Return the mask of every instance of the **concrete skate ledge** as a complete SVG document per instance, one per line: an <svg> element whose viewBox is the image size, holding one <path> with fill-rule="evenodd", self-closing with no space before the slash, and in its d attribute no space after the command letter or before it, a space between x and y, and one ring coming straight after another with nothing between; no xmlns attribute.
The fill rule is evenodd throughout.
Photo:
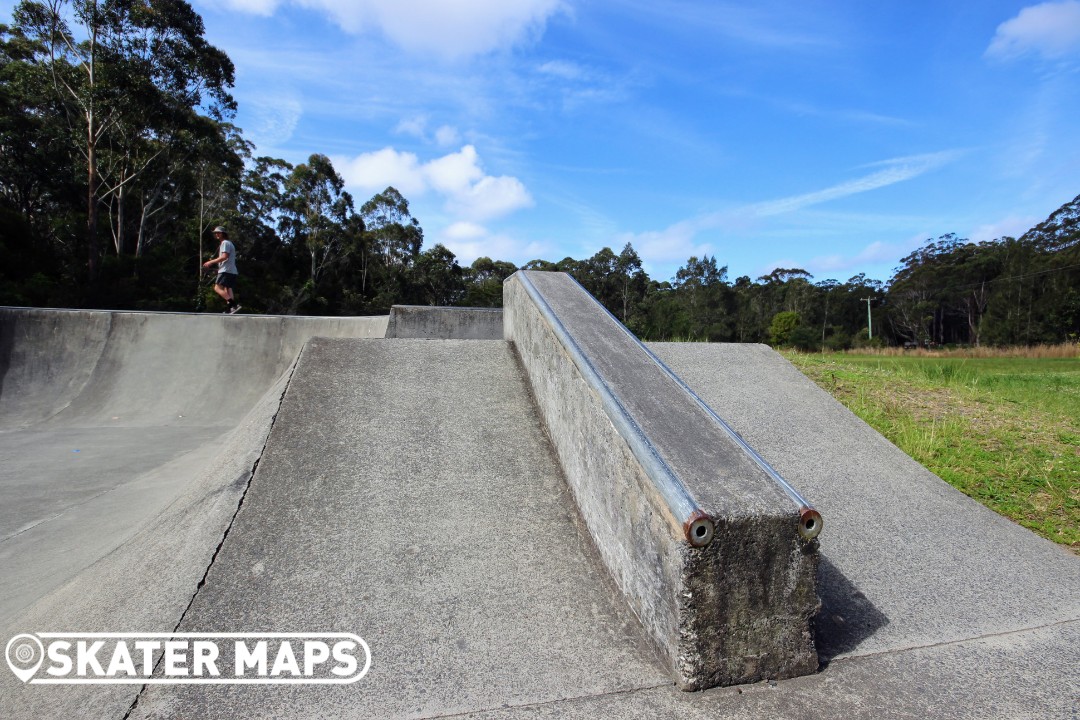
<svg viewBox="0 0 1080 720"><path fill-rule="evenodd" d="M391 309L386 334L386 338L502 340L503 336L503 312L501 308L473 308L394 305Z"/></svg>
<svg viewBox="0 0 1080 720"><path fill-rule="evenodd" d="M820 516L699 398L579 285L565 274L521 271L504 282L504 336L513 343L532 388L541 415L585 523L608 570L668 664L677 685L687 690L813 673L818 664L809 622L818 607L815 584Z"/></svg>

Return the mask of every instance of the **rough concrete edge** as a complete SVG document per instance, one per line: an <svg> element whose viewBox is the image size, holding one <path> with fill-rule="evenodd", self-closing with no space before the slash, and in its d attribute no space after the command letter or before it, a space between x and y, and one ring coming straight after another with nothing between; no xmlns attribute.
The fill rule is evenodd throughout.
<svg viewBox="0 0 1080 720"><path fill-rule="evenodd" d="M385 334L385 338L406 339L444 339L499 340L503 338L503 308L449 307L406 305L395 305L391 307Z"/></svg>
<svg viewBox="0 0 1080 720"><path fill-rule="evenodd" d="M714 529L723 539L697 548L691 542L691 521L706 517L659 456L547 304L521 272L504 283L505 337L514 345L570 488L608 571L667 662L677 684L685 691L813 673L818 666L810 622L819 605L815 589L817 545L792 536L787 518L753 518L726 522ZM781 606L791 612L755 613L755 604L780 587ZM733 567L743 572L739 588L731 588Z"/></svg>
<svg viewBox="0 0 1080 720"><path fill-rule="evenodd" d="M71 631L104 631L173 632L194 600L236 517L258 465L299 360L299 355L233 431L223 438L219 452L176 499L139 527L132 537L59 588L32 604L7 625L6 636L26 632ZM138 685L75 686L55 688L21 685L12 674L2 673L0 680L0 716L14 718L105 716L127 717L142 691ZM182 548L189 560L181 573L177 550ZM170 583L166 578L181 575Z"/></svg>

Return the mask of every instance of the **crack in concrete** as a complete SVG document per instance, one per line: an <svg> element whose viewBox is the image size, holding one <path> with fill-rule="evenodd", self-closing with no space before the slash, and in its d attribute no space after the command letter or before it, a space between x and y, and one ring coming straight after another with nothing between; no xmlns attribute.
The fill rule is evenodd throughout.
<svg viewBox="0 0 1080 720"><path fill-rule="evenodd" d="M490 708L479 708L462 712L447 714L430 715L420 716L418 720L446 720L454 718L467 718L482 713L545 707L570 702L575 702L598 698L613 697L666 688L674 688L674 682L616 690L610 691L529 703L504 705Z"/></svg>
<svg viewBox="0 0 1080 720"><path fill-rule="evenodd" d="M988 633L938 642L903 646L862 654L850 654L831 658L828 664L839 663L847 663L868 658L872 658L921 650L958 645L994 638L1004 637L1053 628L1080 622L1080 617L1063 619L1048 623L1026 627Z"/></svg>
<svg viewBox="0 0 1080 720"><path fill-rule="evenodd" d="M288 378L279 398L277 408L271 418L269 427L261 449L254 461L248 476L246 485L235 510L192 596L173 629L173 633L178 632L201 590L205 586L210 572L232 529L235 522L243 506L247 494L251 487L259 465L268 445L285 397L288 391L296 369L303 354L303 348L290 369ZM121 720L128 720L148 687L144 682ZM164 658L163 654L155 664L153 673L157 672Z"/></svg>

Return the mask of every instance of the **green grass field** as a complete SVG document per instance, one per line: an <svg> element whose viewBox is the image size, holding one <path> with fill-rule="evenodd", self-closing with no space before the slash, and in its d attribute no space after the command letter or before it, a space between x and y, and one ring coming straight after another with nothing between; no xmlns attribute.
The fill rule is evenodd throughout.
<svg viewBox="0 0 1080 720"><path fill-rule="evenodd" d="M950 484L999 513L1080 554L1080 360L1074 350L1037 358L1013 352L972 357L941 353L860 355L784 353L800 370L908 454Z"/></svg>

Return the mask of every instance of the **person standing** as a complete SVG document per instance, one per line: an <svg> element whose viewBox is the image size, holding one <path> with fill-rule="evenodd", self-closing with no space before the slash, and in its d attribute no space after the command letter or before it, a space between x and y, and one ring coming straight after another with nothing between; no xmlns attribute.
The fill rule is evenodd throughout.
<svg viewBox="0 0 1080 720"><path fill-rule="evenodd" d="M235 300L235 291L238 275L235 246L228 238L227 230L222 226L216 226L213 231L214 238L219 241L218 256L203 263L203 268L210 268L216 263L218 267L218 273L214 286L214 290L228 305L227 314L234 314L242 308Z"/></svg>

